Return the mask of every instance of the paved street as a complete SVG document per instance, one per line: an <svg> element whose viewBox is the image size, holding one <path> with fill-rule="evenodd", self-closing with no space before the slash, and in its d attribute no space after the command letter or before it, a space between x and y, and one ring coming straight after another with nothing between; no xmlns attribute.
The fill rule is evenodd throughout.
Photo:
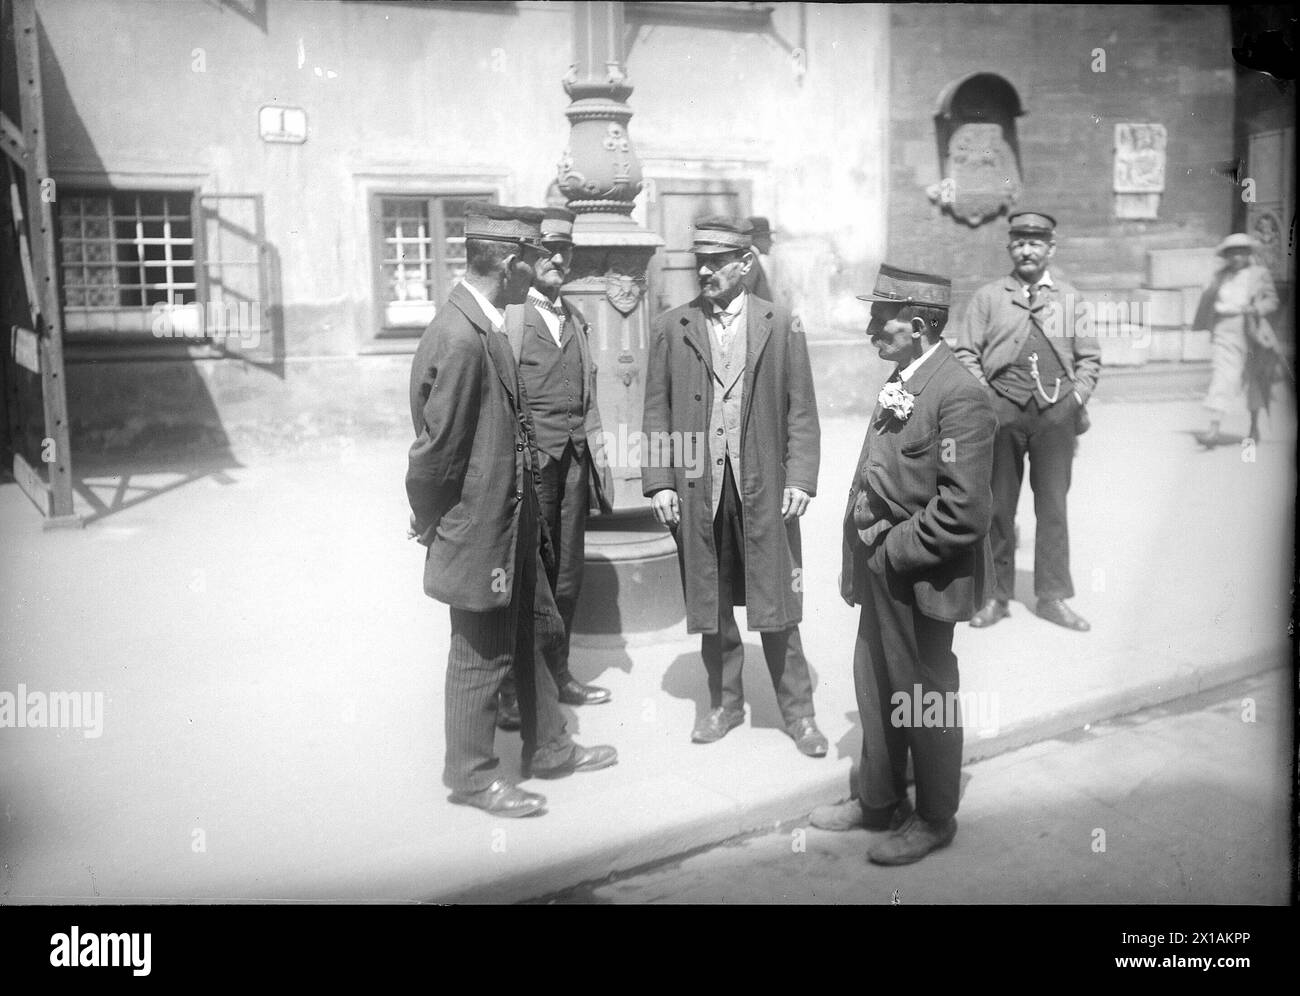
<svg viewBox="0 0 1300 996"><path fill-rule="evenodd" d="M407 440L346 441L332 453L274 458L243 452L225 463L79 469L79 501L92 519L84 530L46 532L16 485L0 485L0 694L101 695L97 729L0 726L0 902L254 900L510 902L548 894L797 817L846 789L861 744L850 667L856 616L836 595L840 518L862 431L859 419L824 419L820 490L805 520L805 647L814 675L818 721L832 743L827 759L803 758L783 732L755 634L746 634L748 716L743 726L707 748L689 742L689 731L708 700L698 641L682 625L595 648L580 641L573 658L577 676L613 689L612 704L568 711L578 741L618 745L617 767L542 785L551 805L541 818L510 822L450 804L440 780L448 611L420 591L422 549L405 538L408 514L402 485ZM968 763L1118 715L1288 664L1295 496L1294 412L1279 406L1257 451L1197 449L1190 435L1203 416L1195 401L1098 403L1076 462L1071 507L1075 608L1094 623L1087 635L1061 630L1032 615L1032 495L1022 499L1017 601L1008 620L986 631L957 627L963 689L984 706L966 740ZM1047 793L985 789L973 781L955 855L1002 842L979 832L980 805L1035 820ZM498 736L503 775L518 775L519 735ZM1118 868L1125 826L1110 828L1108 860ZM1108 825L1087 811L1075 834Z"/></svg>
<svg viewBox="0 0 1300 996"><path fill-rule="evenodd" d="M958 835L952 846L908 867L880 868L864 861L866 847L877 836L864 831L837 833L812 828L805 819L788 822L769 832L736 839L682 859L549 898L566 903L778 903L951 904L1047 903L1154 904L1286 904L1290 899L1290 718L1294 713L1290 673L1280 670L1205 695L1193 696L966 766Z"/></svg>

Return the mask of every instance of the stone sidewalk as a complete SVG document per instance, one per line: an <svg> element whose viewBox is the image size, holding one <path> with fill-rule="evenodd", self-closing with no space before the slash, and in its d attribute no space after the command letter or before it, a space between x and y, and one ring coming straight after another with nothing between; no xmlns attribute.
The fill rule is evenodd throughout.
<svg viewBox="0 0 1300 996"><path fill-rule="evenodd" d="M619 766L555 782L531 783L551 800L543 818L508 822L448 803L440 781L447 610L420 592L422 549L405 539L404 439L344 446L327 456L169 465L131 471L79 466L83 510L98 513L84 530L42 533L36 513L14 484L0 485L0 693L100 693L102 729L0 728L0 897L4 902L331 901L361 902L512 901L554 892L801 815L820 802L845 797L860 742L850 668L856 616L836 595L840 515L864 427L860 420L825 419L820 493L805 518L806 650L815 673L818 720L833 743L828 759L804 759L783 733L755 634L747 634L749 719L718 745L692 745L688 732L708 700L697 641L679 628L619 648L576 648L576 675L612 688L612 704L570 711L578 741L618 745ZM1081 439L1071 500L1074 607L1094 623L1081 635L1044 623L1018 602L1011 619L987 631L957 628L964 691L979 713L968 717L967 756L973 759L1272 668L1289 666L1295 479L1295 411L1278 408L1257 451L1197 449L1191 435L1203 416L1190 401L1093 404L1093 429ZM1027 486L1021 511L1020 597L1032 604L1032 505ZM518 735L498 735L504 774L518 772Z"/></svg>

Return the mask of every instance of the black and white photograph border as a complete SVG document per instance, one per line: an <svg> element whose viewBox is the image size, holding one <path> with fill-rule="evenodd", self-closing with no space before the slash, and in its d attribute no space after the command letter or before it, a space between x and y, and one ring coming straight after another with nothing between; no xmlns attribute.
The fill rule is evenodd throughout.
<svg viewBox="0 0 1300 996"><path fill-rule="evenodd" d="M1286 6L195 0L1 0L4 295L0 453L0 905L311 903L1107 904L1281 906L1295 903L1295 14ZM467 781L447 756L462 724L504 725ZM509 478L509 554L490 556L494 483ZM868 725L874 762L862 773L864 693L888 710ZM514 670L523 730L493 689ZM943 299L906 297L909 278L943 288ZM830 806L850 822L841 833L809 819ZM546 700L567 730L542 744ZM737 300L748 353L729 349ZM957 809L939 804L961 758ZM554 489L582 487L571 519ZM942 773L936 737L959 747ZM726 642L728 598L741 649Z"/></svg>

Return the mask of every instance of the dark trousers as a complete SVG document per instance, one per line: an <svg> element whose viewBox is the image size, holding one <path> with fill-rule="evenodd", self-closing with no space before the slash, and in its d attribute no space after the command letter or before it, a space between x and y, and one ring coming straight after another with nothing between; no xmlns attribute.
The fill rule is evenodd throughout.
<svg viewBox="0 0 1300 996"><path fill-rule="evenodd" d="M918 813L929 822L944 822L958 809L963 738L957 698L959 683L957 659L952 650L954 623L933 620L919 613L893 571L884 578L869 570L854 652L855 691L863 730L863 749L859 775L860 803L871 824L887 820L895 805L905 797L908 751L912 757ZM928 692L938 692L944 706L929 724L923 710ZM901 701L892 699L898 691L907 694ZM915 704L920 686L920 708Z"/></svg>
<svg viewBox="0 0 1300 996"><path fill-rule="evenodd" d="M507 607L482 613L451 608L451 645L446 679L445 710L446 754L443 781L454 792L474 792L487 788L497 777L498 760L494 748L498 691L507 677L512 675L520 705L524 757L546 767L565 762L575 748L566 731L555 682L547 668L536 666L536 616L555 611L543 581L545 576L539 548L537 496L529 482L521 508L511 602Z"/></svg>
<svg viewBox="0 0 1300 996"><path fill-rule="evenodd" d="M556 556L554 568L546 574L564 626L564 638L546 653L546 664L558 682L569 675L569 650L573 620L582 585L585 553L585 529L588 511L589 469L587 460L570 441L559 460L540 452L541 489L539 495L542 515L547 522Z"/></svg>
<svg viewBox="0 0 1300 996"><path fill-rule="evenodd" d="M990 536L995 576L994 598L1008 602L1014 595L1015 567L1015 518L1024 472L1024 460L1028 456L1036 519L1034 583L1035 596L1040 599L1066 599L1074 595L1070 571L1067 505L1075 446L1075 415L1078 405L1072 394L1065 395L1055 404L1041 410L1035 396L1022 408L995 392L994 407L998 420L994 449L992 484L994 507Z"/></svg>
<svg viewBox="0 0 1300 996"><path fill-rule="evenodd" d="M714 521L715 548L718 556L718 632L703 635L701 652L708 678L711 708L723 707L737 711L743 708L743 646L733 607L745 604L743 515L729 461L726 467L720 506ZM783 630L761 633L764 655L784 722L788 725L796 719L814 716L811 679L796 625Z"/></svg>

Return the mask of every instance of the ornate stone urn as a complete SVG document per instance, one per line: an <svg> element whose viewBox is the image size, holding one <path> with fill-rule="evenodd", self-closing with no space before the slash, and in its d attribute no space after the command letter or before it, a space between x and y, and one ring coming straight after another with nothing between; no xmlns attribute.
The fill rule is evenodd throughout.
<svg viewBox="0 0 1300 996"><path fill-rule="evenodd" d="M591 325L590 343L597 372L598 400L614 484L614 514L588 519L586 581L574 625L578 642L622 644L642 633L645 638L676 624L684 615L675 549L671 536L657 523L641 490L640 459L648 450L640 436L650 316L645 305L648 261L664 240L641 227L630 217L643 180L628 128L633 113L626 102L632 92L623 63L623 3L579 2L574 4L574 62L562 83L572 102L566 112L571 125L570 142L558 165L556 185L576 217L574 260L564 294L575 300Z"/></svg>

